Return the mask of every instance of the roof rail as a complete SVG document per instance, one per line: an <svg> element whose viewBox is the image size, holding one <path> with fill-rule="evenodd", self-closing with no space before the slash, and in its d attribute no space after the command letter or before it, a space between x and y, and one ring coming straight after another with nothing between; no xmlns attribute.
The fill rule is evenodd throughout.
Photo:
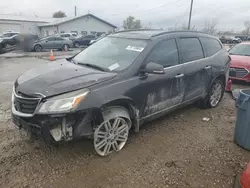
<svg viewBox="0 0 250 188"><path fill-rule="evenodd" d="M129 30L125 30L114 32L116 33L120 33L134 31L158 31L159 30L159 31L163 29L128 29Z"/></svg>
<svg viewBox="0 0 250 188"><path fill-rule="evenodd" d="M209 35L209 34L204 32L198 31L184 30L178 30L174 31L165 31L161 33L158 33L151 36L154 37L162 35L169 33L185 32L189 32L196 33L206 34Z"/></svg>

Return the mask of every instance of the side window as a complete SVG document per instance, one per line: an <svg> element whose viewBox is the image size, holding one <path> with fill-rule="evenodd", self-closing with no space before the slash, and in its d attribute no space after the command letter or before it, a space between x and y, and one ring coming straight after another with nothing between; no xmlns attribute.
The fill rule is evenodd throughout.
<svg viewBox="0 0 250 188"><path fill-rule="evenodd" d="M163 65L163 67L167 67L175 65L177 65L179 62L178 52L176 43L175 39L171 39L159 43L157 44L156 45L150 53L148 57L146 62L152 62L157 63Z"/></svg>
<svg viewBox="0 0 250 188"><path fill-rule="evenodd" d="M222 47L220 43L215 39L202 37L200 39L203 45L204 49L206 53L206 57L207 57L211 56L215 54L222 49Z"/></svg>
<svg viewBox="0 0 250 188"><path fill-rule="evenodd" d="M49 41L54 41L55 39L55 37L50 37L46 39Z"/></svg>
<svg viewBox="0 0 250 188"><path fill-rule="evenodd" d="M59 37L55 37L56 42L57 41L61 41L65 39Z"/></svg>
<svg viewBox="0 0 250 188"><path fill-rule="evenodd" d="M183 63L193 61L204 58L203 51L200 43L198 39L199 38L180 38L179 40L181 56L182 56Z"/></svg>

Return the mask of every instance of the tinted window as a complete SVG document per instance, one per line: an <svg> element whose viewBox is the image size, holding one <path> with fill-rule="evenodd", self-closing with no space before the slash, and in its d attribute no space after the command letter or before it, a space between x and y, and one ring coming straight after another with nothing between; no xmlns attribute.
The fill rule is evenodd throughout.
<svg viewBox="0 0 250 188"><path fill-rule="evenodd" d="M55 39L55 37L50 37L45 40L51 41L54 41Z"/></svg>
<svg viewBox="0 0 250 188"><path fill-rule="evenodd" d="M60 41L65 40L63 38L57 37L56 36L55 40Z"/></svg>
<svg viewBox="0 0 250 188"><path fill-rule="evenodd" d="M201 59L204 57L201 45L198 39L199 38L181 38L179 41L180 45L181 55L182 55L183 63L192 61L196 60Z"/></svg>
<svg viewBox="0 0 250 188"><path fill-rule="evenodd" d="M177 47L175 39L169 39L171 40L164 41L159 44L156 45L147 58L147 62L152 62L160 64L164 66L165 67L167 67L175 65L179 63L179 61Z"/></svg>
<svg viewBox="0 0 250 188"><path fill-rule="evenodd" d="M217 53L222 48L220 44L216 39L206 38L200 38L201 41L203 45L207 57L210 56L211 56Z"/></svg>

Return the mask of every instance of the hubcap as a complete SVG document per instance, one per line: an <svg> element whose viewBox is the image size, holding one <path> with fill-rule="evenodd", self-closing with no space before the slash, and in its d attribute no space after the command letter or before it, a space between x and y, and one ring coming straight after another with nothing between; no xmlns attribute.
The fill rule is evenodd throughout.
<svg viewBox="0 0 250 188"><path fill-rule="evenodd" d="M212 107L215 107L219 102L221 97L222 91L222 87L220 83L217 83L213 85L210 99L210 103Z"/></svg>
<svg viewBox="0 0 250 188"><path fill-rule="evenodd" d="M97 153L102 156L105 156L113 152L113 151L117 152L121 150L127 142L129 130L129 127L127 123L123 118L117 117L104 122L95 130L94 135L94 146Z"/></svg>
<svg viewBox="0 0 250 188"><path fill-rule="evenodd" d="M76 47L78 48L79 47L79 43L76 43L75 46Z"/></svg>

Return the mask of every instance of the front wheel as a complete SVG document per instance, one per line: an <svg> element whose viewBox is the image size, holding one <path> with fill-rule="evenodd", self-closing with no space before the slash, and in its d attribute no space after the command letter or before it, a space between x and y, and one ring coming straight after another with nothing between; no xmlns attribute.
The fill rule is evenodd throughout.
<svg viewBox="0 0 250 188"><path fill-rule="evenodd" d="M34 49L36 52L40 52L42 50L42 46L40 45L35 45Z"/></svg>
<svg viewBox="0 0 250 188"><path fill-rule="evenodd" d="M122 117L116 117L112 118L111 116L111 118L106 121L105 121L100 125L98 127L95 131L94 134L94 147L96 152L101 156L106 156L111 153L120 151L125 145L127 141L129 133L129 127L130 127L127 121Z"/></svg>
<svg viewBox="0 0 250 188"><path fill-rule="evenodd" d="M222 80L218 79L216 79L213 83L208 92L207 98L206 96L201 102L200 100L200 106L203 108L213 108L217 106L221 100L224 94L225 87Z"/></svg>

